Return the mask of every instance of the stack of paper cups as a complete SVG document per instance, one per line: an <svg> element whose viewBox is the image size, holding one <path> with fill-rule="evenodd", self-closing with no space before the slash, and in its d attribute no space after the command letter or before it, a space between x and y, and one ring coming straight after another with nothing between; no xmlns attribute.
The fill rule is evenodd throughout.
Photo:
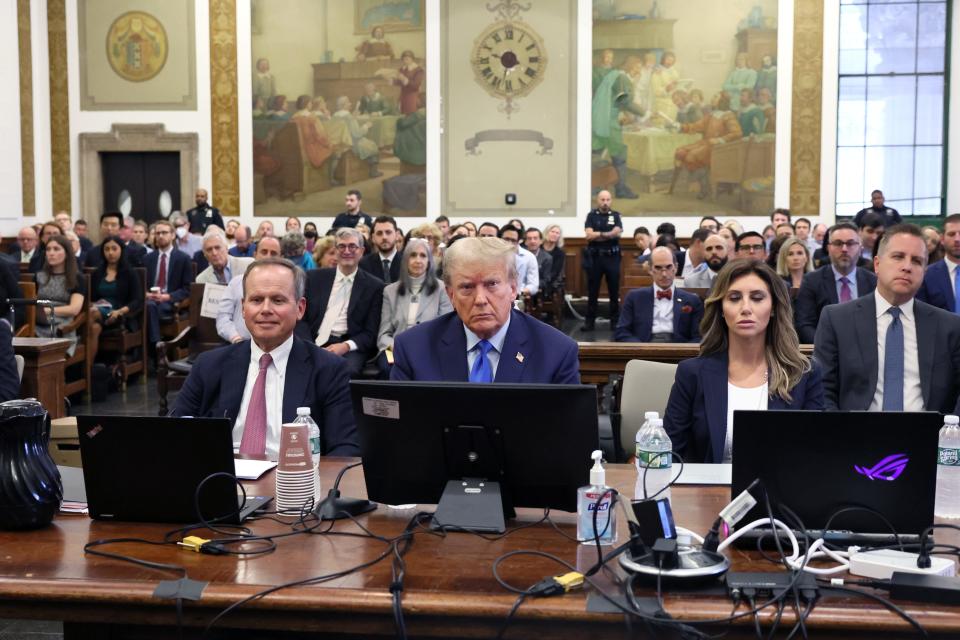
<svg viewBox="0 0 960 640"><path fill-rule="evenodd" d="M307 427L303 424L282 424L278 463L276 474L276 506L279 511L299 511L312 509L317 500L317 471L313 464Z"/></svg>

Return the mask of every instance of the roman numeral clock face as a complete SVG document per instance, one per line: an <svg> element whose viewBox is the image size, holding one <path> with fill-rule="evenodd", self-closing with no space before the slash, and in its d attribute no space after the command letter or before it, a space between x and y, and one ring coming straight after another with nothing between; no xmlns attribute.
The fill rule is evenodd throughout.
<svg viewBox="0 0 960 640"><path fill-rule="evenodd" d="M523 24L499 22L493 25L481 34L475 42L471 63L477 82L494 97L506 98L509 106L512 99L526 95L541 82L547 63L543 41L529 26Z"/></svg>

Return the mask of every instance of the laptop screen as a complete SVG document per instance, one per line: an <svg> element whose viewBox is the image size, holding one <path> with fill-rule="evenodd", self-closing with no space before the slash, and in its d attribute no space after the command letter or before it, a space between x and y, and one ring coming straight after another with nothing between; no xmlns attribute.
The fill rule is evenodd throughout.
<svg viewBox="0 0 960 640"><path fill-rule="evenodd" d="M938 413L903 413L771 411L735 411L734 416L732 482L731 495L736 496L758 477L768 490L775 515L783 516L778 504L785 505L798 515L807 529L823 529L831 517L844 508L861 507L836 516L828 528L859 533L890 533L890 528L880 517L862 508L875 510L884 516L900 534L918 534L933 522L935 493L938 434L943 422ZM761 491L753 490L760 503L745 519L744 523L766 516Z"/></svg>

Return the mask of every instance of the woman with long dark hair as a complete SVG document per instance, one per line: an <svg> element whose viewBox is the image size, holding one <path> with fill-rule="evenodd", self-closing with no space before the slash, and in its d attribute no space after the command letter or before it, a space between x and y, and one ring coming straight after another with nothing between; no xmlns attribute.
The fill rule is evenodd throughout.
<svg viewBox="0 0 960 640"><path fill-rule="evenodd" d="M80 287L77 262L70 241L63 235L54 235L49 237L45 247L43 268L36 274L37 298L53 301L53 307L39 307L36 322L36 334L40 337L62 337L73 341L67 352L67 357L72 357L77 343L77 336L75 330L57 336L57 328L61 325L68 323L82 310L84 294Z"/></svg>
<svg viewBox="0 0 960 640"><path fill-rule="evenodd" d="M788 289L784 280L764 263L741 259L728 263L718 274L705 306L701 329L700 356L679 363L664 419L664 426L672 440L674 449L688 462L729 463L732 458L733 414L734 410L824 410L824 399L820 370L800 351Z"/></svg>
<svg viewBox="0 0 960 640"><path fill-rule="evenodd" d="M95 358L98 346L99 338L105 328L110 329L124 325L129 329L135 330L137 326L136 314L141 310L144 299L141 283L127 262L126 247L118 236L109 236L100 245L101 260L91 279L91 297L93 302L90 309L91 337L91 358Z"/></svg>

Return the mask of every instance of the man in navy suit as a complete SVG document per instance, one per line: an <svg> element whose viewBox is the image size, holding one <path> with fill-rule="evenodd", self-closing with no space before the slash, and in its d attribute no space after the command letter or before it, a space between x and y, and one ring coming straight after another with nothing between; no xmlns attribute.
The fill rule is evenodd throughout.
<svg viewBox="0 0 960 640"><path fill-rule="evenodd" d="M243 317L252 339L205 352L199 356L176 399L171 416L228 417L233 423L234 445L244 453L264 455L276 461L282 424L294 421L298 407L310 407L312 417L321 429L321 450L324 455L359 456L358 440L348 392L349 381L345 361L294 335L294 328L306 309L304 272L285 259L268 257L253 264L244 276Z"/></svg>
<svg viewBox="0 0 960 640"><path fill-rule="evenodd" d="M173 244L174 236L172 224L164 219L155 223L155 243L156 249L144 258L148 291L146 295L148 327L148 342L154 345L160 338L160 319L172 317L174 304L188 297L193 275L190 259L183 253L176 250Z"/></svg>
<svg viewBox="0 0 960 640"><path fill-rule="evenodd" d="M916 297L924 302L953 313L960 313L960 307L957 303L958 269L960 269L960 214L952 214L945 219L942 241L945 251L944 259L928 266L923 282Z"/></svg>
<svg viewBox="0 0 960 640"><path fill-rule="evenodd" d="M397 335L394 342L394 364L390 379L428 381L579 384L578 345L566 335L526 314L513 310L517 293L516 251L514 246L498 238L462 238L450 247L445 254L443 275L447 291L455 311L409 329Z"/></svg>
<svg viewBox="0 0 960 640"><path fill-rule="evenodd" d="M372 241L376 250L361 259L359 263L359 268L382 280L387 284L397 281L400 277L402 254L397 247L398 232L395 219L390 216L378 216L373 222Z"/></svg>
<svg viewBox="0 0 960 640"><path fill-rule="evenodd" d="M850 301L873 293L876 286L876 275L856 265L860 254L860 240L856 227L849 223L840 223L830 228L827 238L830 263L814 271L804 275L794 305L795 324L800 342L804 344L813 343L822 311L826 306Z"/></svg>
<svg viewBox="0 0 960 640"><path fill-rule="evenodd" d="M657 247L652 251L650 260L655 286L632 290L626 297L622 313L613 338L620 342L700 342L699 325L704 313L703 303L697 295L675 287L674 282L677 271L676 255L667 247Z"/></svg>
<svg viewBox="0 0 960 640"><path fill-rule="evenodd" d="M341 227L335 233L338 267L312 270L307 274L306 296L308 301L305 315L298 325L298 335L345 359L351 376L359 376L365 363L375 355L382 306L384 281L357 267L364 251L364 238L354 227Z"/></svg>
<svg viewBox="0 0 960 640"><path fill-rule="evenodd" d="M814 357L823 369L823 384L826 408L830 410L909 411L933 411L956 414L960 392L960 317L915 299L922 282L927 256L925 240L919 228L910 223L889 228L881 240L874 261L877 274L876 292L844 304L828 306L824 309L816 334Z"/></svg>

